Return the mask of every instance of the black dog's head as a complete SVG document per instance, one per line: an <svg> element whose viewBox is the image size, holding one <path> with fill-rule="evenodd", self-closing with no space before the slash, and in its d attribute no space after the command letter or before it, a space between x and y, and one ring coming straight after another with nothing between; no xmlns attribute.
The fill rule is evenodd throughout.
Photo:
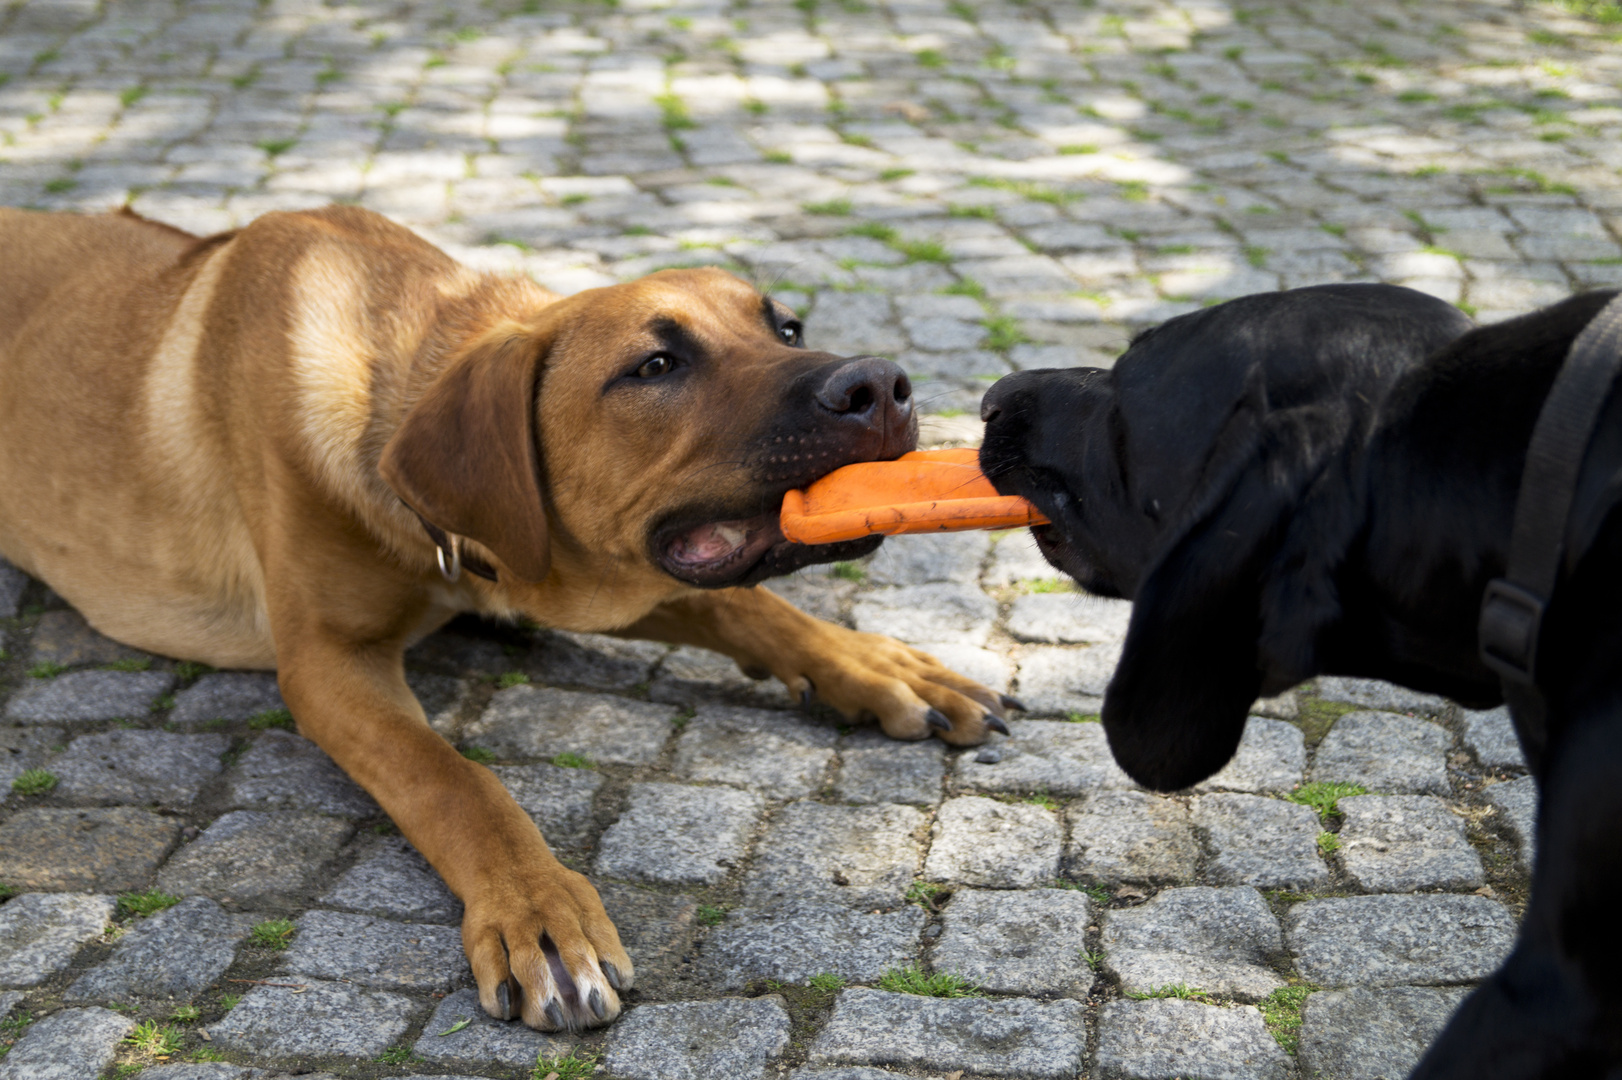
<svg viewBox="0 0 1622 1080"><path fill-rule="evenodd" d="M1352 513L1343 496L1312 507L1314 489L1332 466L1342 475L1349 467L1344 451L1365 439L1385 395L1399 376L1472 325L1455 307L1413 290L1384 285L1332 285L1250 296L1175 319L1138 336L1112 369L1037 370L1006 377L987 393L981 410L987 426L980 464L1000 492L1029 498L1054 524L1034 530L1045 556L1092 592L1132 598L1136 605L1123 656L1106 698L1103 717L1116 760L1139 782L1164 791L1185 787L1215 772L1233 755L1254 698L1293 685L1304 673L1258 661L1263 589L1278 568L1284 536L1299 516L1324 518L1319 527L1343 545L1346 530L1327 518ZM1306 575L1291 584L1303 602L1290 605L1309 624L1314 590L1333 590L1332 583Z"/></svg>

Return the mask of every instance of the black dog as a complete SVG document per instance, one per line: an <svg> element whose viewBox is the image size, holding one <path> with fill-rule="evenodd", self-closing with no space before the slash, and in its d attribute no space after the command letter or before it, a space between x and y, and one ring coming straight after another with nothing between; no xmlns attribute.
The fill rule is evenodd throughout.
<svg viewBox="0 0 1622 1080"><path fill-rule="evenodd" d="M1236 749L1251 701L1323 672L1384 679L1485 708L1503 700L1498 677L1478 659L1477 626L1486 584L1503 574L1528 441L1544 400L1575 337L1615 294L1589 293L1521 318L1474 330L1446 306L1394 288L1337 286L1250 297L1174 320L1138 338L1111 370L1040 371L1008 376L986 394L982 466L1001 492L1029 497L1055 523L1037 531L1044 554L1089 590L1136 600L1129 635L1102 711L1112 749L1123 769L1150 788L1177 790L1216 772ZM1542 791L1532 895L1515 953L1465 1002L1415 1072L1415 1078L1622 1076L1622 922L1613 911L1622 895L1622 512L1622 394L1611 392L1585 459L1566 536L1566 559L1543 624L1537 676L1548 704L1535 771Z"/></svg>

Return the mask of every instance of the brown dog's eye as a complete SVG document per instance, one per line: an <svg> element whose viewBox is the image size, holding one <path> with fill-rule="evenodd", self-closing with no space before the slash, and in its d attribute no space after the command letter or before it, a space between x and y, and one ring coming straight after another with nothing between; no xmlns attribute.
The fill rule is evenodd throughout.
<svg viewBox="0 0 1622 1080"><path fill-rule="evenodd" d="M798 346L801 341L802 328L798 322L790 322L782 325L778 330L778 334L783 343L790 346Z"/></svg>
<svg viewBox="0 0 1622 1080"><path fill-rule="evenodd" d="M657 378L669 373L675 366L674 359L666 354L656 354L640 365L635 372L638 377L646 379Z"/></svg>

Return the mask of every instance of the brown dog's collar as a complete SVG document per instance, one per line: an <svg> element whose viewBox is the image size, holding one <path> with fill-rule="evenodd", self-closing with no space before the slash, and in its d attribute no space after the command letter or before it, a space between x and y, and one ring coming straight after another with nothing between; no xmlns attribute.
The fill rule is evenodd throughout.
<svg viewBox="0 0 1622 1080"><path fill-rule="evenodd" d="M464 568L471 574L493 582L498 580L497 571L481 559L462 550L459 537L449 534L418 514L418 519L439 552L439 564L442 574L453 583L460 575L460 570Z"/></svg>

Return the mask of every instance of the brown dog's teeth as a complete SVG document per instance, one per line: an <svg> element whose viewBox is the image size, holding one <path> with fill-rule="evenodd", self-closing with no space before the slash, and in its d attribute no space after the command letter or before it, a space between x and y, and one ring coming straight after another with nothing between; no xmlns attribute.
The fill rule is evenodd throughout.
<svg viewBox="0 0 1622 1080"><path fill-rule="evenodd" d="M548 999L543 1010L545 1016L555 1029L562 1029L564 1025L563 1011L557 999Z"/></svg>
<svg viewBox="0 0 1622 1080"><path fill-rule="evenodd" d="M1007 725L1001 718L989 713L984 716L984 722L987 727L1006 736L1011 734L1010 730Z"/></svg>
<svg viewBox="0 0 1622 1080"><path fill-rule="evenodd" d="M600 962L600 966L610 987L617 992L622 989L621 977L615 965L605 960Z"/></svg>
<svg viewBox="0 0 1622 1080"><path fill-rule="evenodd" d="M593 987L588 996L588 1004L596 1019L601 1020L607 1015L605 1005L600 989Z"/></svg>
<svg viewBox="0 0 1622 1080"><path fill-rule="evenodd" d="M1022 712L1029 712L1028 707L1019 699L1007 694L1001 694L1000 698L1002 705L1006 708L1016 710Z"/></svg>
<svg viewBox="0 0 1622 1080"><path fill-rule="evenodd" d="M932 728L943 731L951 730L952 725L950 719L937 709L931 708L926 714L925 719L927 724Z"/></svg>

